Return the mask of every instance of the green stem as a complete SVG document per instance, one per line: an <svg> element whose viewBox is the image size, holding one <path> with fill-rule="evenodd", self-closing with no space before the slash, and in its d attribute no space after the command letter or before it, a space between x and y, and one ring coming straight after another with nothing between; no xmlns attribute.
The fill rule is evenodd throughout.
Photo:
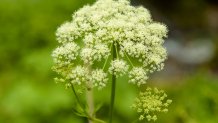
<svg viewBox="0 0 218 123"><path fill-rule="evenodd" d="M93 93L92 88L91 90L87 90L87 95L86 95L88 107L90 107L88 109L90 110L88 112L89 116L94 117L94 113L93 115L94 111L94 104L93 97ZM94 123L92 121L94 120L89 120L89 123Z"/></svg>
<svg viewBox="0 0 218 123"><path fill-rule="evenodd" d="M108 55L105 61L103 67L103 71L105 68L110 55ZM110 50L113 44L112 42L110 45Z"/></svg>
<svg viewBox="0 0 218 123"><path fill-rule="evenodd" d="M107 123L105 121L95 118L91 119L97 123Z"/></svg>
<svg viewBox="0 0 218 123"><path fill-rule="evenodd" d="M112 76L112 80L111 95L110 110L109 119L109 123L112 123L113 113L114 106L115 96L116 81L116 77L113 72ZM116 48L114 44L113 45L113 50L112 48L113 56L113 60L117 59L116 58Z"/></svg>
<svg viewBox="0 0 218 123"><path fill-rule="evenodd" d="M71 85L73 92L80 107L87 116L88 120L90 121L94 121L98 123L106 123L106 122L97 118L91 116L91 114L87 113L87 111L83 108L85 107L81 102L79 98L73 85ZM91 93L92 93L92 92L91 91Z"/></svg>
<svg viewBox="0 0 218 123"><path fill-rule="evenodd" d="M132 67L134 67L134 66L127 54L124 52L124 53Z"/></svg>
<svg viewBox="0 0 218 123"><path fill-rule="evenodd" d="M83 111L85 114L89 114L85 111L84 107L85 107L81 102L77 94L73 85L71 85L71 87L75 96L78 103L81 109L83 109Z"/></svg>
<svg viewBox="0 0 218 123"><path fill-rule="evenodd" d="M117 49L117 44L115 45L116 55L119 60L118 47Z"/></svg>

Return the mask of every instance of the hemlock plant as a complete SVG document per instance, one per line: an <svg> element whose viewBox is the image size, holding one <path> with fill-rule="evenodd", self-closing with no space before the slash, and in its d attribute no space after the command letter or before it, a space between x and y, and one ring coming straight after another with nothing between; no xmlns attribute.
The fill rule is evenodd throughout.
<svg viewBox="0 0 218 123"><path fill-rule="evenodd" d="M92 5L87 5L75 12L72 17L72 20L61 25L57 30L56 35L59 46L53 51L52 55L54 63L53 70L61 76L55 79L56 81L63 82L68 87L72 88L79 104L81 102L77 94L79 92L87 92L87 102L89 107L89 111L86 111L81 103L80 106L83 110L84 115L89 119L89 122L105 122L94 117L94 109L92 95L92 91L95 87L101 91L110 82L112 83L111 92L111 104L109 122L112 122L113 107L114 103L116 79L125 75L128 75L129 79L128 83L134 84L138 87L146 83L150 73L162 70L164 65L163 63L167 57L166 49L163 46L164 39L167 35L167 29L165 25L152 20L149 11L141 6L137 7L131 6L129 0L99 0ZM168 112L167 108L171 101L165 99L167 96L162 90L147 88L146 91L140 93L132 107L139 115L139 120L143 120L146 118L148 121L157 119L156 112ZM112 77L111 81L108 80L111 75Z"/></svg>

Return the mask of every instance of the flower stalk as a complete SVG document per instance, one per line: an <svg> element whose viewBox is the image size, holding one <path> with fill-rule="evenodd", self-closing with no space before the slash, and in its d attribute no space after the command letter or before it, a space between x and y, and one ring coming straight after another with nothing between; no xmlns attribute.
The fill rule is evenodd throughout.
<svg viewBox="0 0 218 123"><path fill-rule="evenodd" d="M111 93L111 99L110 106L110 110L109 119L110 117L109 122L110 123L112 123L113 115L114 106L115 98L116 84L116 78L115 74L112 74L112 78ZM112 54L112 58L114 61L117 57L117 49L114 43L113 44L112 52L113 56Z"/></svg>
<svg viewBox="0 0 218 123"><path fill-rule="evenodd" d="M88 106L89 111L88 112L89 116L94 117L95 117L94 114L94 106L93 93L92 89L88 90L87 91L86 98ZM92 119L88 119L89 123L93 123Z"/></svg>
<svg viewBox="0 0 218 123"><path fill-rule="evenodd" d="M80 107L83 111L83 114L84 112L87 116L87 113L85 109L85 107L82 103L79 98L73 85L71 87L73 91L74 97L75 95L76 100Z"/></svg>

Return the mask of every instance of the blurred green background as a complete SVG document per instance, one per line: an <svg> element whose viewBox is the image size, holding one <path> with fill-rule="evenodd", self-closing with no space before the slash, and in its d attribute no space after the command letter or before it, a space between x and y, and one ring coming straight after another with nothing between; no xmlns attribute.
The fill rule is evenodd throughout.
<svg viewBox="0 0 218 123"><path fill-rule="evenodd" d="M58 45L54 35L58 26L64 22L71 19L71 15L79 8L86 4L91 4L95 0L1 0L0 3L0 102L0 123L84 123L88 121L75 115L72 110L75 105L75 100L71 90L64 87L63 85L55 84L53 80L55 73L51 71L52 61L51 52ZM165 23L170 28L169 37L166 41L165 45L169 52L169 56L164 70L152 76L149 81L150 86L156 86L159 88L165 89L169 96L174 101L169 108L169 113L165 114L160 114L157 123L218 123L218 24L218 3L214 0L164 0L131 0L133 5L142 5L149 9L155 21L159 21ZM138 92L135 88L128 84L122 84L127 81L125 77L118 81L115 106L115 123L130 123L137 118L135 112L131 110L130 106L134 98ZM102 108L97 112L97 116L107 120L110 96L108 92L110 84L108 87L100 93L95 93L96 105L103 103Z"/></svg>

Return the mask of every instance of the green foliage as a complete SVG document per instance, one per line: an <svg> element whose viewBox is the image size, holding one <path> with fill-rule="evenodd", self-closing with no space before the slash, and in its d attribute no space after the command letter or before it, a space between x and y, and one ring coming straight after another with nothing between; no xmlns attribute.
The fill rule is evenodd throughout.
<svg viewBox="0 0 218 123"><path fill-rule="evenodd" d="M67 92L64 88L56 87L53 80L53 72L51 72L52 61L50 55L52 49L56 46L54 33L58 25L64 21L70 18L71 13L80 7L87 3L91 3L93 0L85 0L81 1L73 0L61 0L63 1L55 0L0 0L0 43L1 41L0 50L0 103L0 123L25 123L34 122L38 123L49 122L56 123L60 122L63 123L69 123L73 121L80 123L82 120L77 118L73 113L72 108L73 110L74 103L71 91Z"/></svg>
<svg viewBox="0 0 218 123"><path fill-rule="evenodd" d="M217 91L218 87L218 79L217 77L204 72L194 75L185 77L183 80L179 81L185 84L181 86L174 87L174 89L170 88L169 87L167 91L171 94L168 96L172 97L173 102L170 108L172 110L167 114L169 115L165 115L161 118L160 118L163 123L165 122L182 123L216 123L218 120L217 116L218 114L218 95Z"/></svg>

